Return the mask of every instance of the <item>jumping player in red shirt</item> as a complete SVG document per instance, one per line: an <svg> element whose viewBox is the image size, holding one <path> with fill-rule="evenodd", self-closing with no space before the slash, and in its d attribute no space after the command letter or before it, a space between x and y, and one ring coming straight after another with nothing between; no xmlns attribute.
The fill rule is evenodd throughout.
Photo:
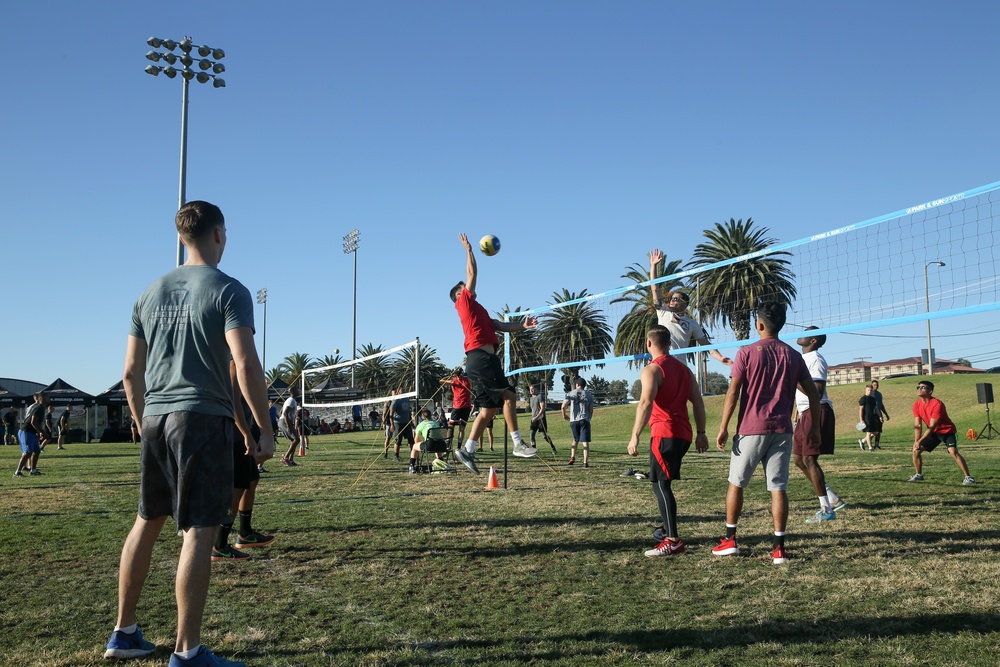
<svg viewBox="0 0 1000 667"><path fill-rule="evenodd" d="M465 336L466 371L471 383L475 403L481 408L464 445L457 450L456 455L467 468L478 474L474 453L478 440L501 406L507 426L514 444L513 451L515 456L528 458L535 455L538 449L526 445L518 429L516 410L517 393L505 377L501 362L496 353L499 342L496 331L513 333L537 327L537 318L529 316L514 322L503 322L491 318L488 312L476 299L477 265L471 244L464 233L458 237L467 254L466 279L451 289L450 296L458 312Z"/></svg>

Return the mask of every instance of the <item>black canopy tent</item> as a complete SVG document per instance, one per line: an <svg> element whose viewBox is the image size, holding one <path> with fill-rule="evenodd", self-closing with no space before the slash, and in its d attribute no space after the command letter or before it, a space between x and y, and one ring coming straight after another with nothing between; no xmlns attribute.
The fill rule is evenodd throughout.
<svg viewBox="0 0 1000 667"><path fill-rule="evenodd" d="M123 385L123 381L119 380L116 384L97 395L95 399L97 405L108 406L122 406L128 404L127 397Z"/></svg>
<svg viewBox="0 0 1000 667"><path fill-rule="evenodd" d="M96 405L95 397L72 386L60 378L40 391L49 398L50 404L57 406L91 406Z"/></svg>
<svg viewBox="0 0 1000 667"><path fill-rule="evenodd" d="M14 408L16 409L24 406L28 402L28 398L12 392L3 387L0 387L0 409Z"/></svg>

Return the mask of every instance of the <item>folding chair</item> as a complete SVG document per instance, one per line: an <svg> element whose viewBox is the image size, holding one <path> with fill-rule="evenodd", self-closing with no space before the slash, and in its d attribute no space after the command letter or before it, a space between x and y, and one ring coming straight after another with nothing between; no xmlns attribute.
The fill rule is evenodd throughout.
<svg viewBox="0 0 1000 667"><path fill-rule="evenodd" d="M451 472L455 470L448 465L449 455L439 459L435 456L431 463L424 464L424 454L451 454L451 449L447 437L448 428L437 427L428 429L426 439L420 442L420 455L417 468L417 472ZM436 461L441 461L444 465L437 464Z"/></svg>

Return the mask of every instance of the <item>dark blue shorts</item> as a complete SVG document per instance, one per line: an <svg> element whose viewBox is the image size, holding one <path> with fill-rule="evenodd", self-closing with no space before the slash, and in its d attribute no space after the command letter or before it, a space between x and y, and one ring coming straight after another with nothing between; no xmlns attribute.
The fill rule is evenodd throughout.
<svg viewBox="0 0 1000 667"><path fill-rule="evenodd" d="M574 442L585 442L589 443L591 440L591 425L589 420L584 419L577 421L571 421L570 423L572 435Z"/></svg>
<svg viewBox="0 0 1000 667"><path fill-rule="evenodd" d="M138 514L144 519L150 520L172 515L180 529L215 526L229 520L233 489L233 437L234 423L232 418L192 412L175 412L165 415L144 416L142 423L142 443L140 461L140 493Z"/></svg>

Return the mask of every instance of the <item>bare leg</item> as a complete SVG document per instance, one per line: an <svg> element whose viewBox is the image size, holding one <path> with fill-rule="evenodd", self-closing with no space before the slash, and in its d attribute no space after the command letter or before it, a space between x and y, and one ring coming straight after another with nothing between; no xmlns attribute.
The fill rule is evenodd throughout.
<svg viewBox="0 0 1000 667"><path fill-rule="evenodd" d="M921 450L918 449L913 451L912 458L916 474L922 474L922 463Z"/></svg>
<svg viewBox="0 0 1000 667"><path fill-rule="evenodd" d="M780 491L772 491L772 514L775 532L784 532L787 524L788 506L787 492L782 490Z"/></svg>
<svg viewBox="0 0 1000 667"><path fill-rule="evenodd" d="M742 511L744 496L744 489L729 482L726 499L726 524L733 525L737 524L739 518Z"/></svg>
<svg viewBox="0 0 1000 667"><path fill-rule="evenodd" d="M138 516L123 546L120 560L118 606L117 627L126 627L136 623L136 611L139 598L149 572L153 547L167 517L162 517L148 521Z"/></svg>
<svg viewBox="0 0 1000 667"><path fill-rule="evenodd" d="M955 460L958 466L963 473L964 476L969 477L970 475L968 467L964 458L958 451L956 447L949 447L948 451Z"/></svg>
<svg viewBox="0 0 1000 667"><path fill-rule="evenodd" d="M184 540L179 559L175 585L178 613L178 633L175 651L186 651L201 643L201 626L208 593L211 571L211 550L215 540L217 526L210 527L193 527L184 531Z"/></svg>

